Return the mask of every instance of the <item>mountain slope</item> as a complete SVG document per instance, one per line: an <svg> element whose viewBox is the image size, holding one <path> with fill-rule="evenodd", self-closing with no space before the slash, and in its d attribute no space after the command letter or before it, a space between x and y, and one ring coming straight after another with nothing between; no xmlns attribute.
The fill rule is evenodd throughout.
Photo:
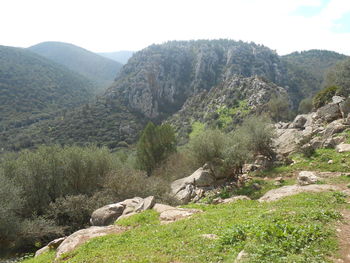
<svg viewBox="0 0 350 263"><path fill-rule="evenodd" d="M126 64L128 61L132 56L135 52L133 51L117 51L115 52L111 52L99 53L99 55L103 56L110 59L114 60L122 64Z"/></svg>
<svg viewBox="0 0 350 263"><path fill-rule="evenodd" d="M117 62L94 53L77 46L68 43L56 42L43 42L28 48L30 50L42 56L52 60L69 68L70 69L79 73L93 81L101 88L105 88L112 83L122 66L121 64Z"/></svg>
<svg viewBox="0 0 350 263"><path fill-rule="evenodd" d="M48 117L49 115L58 110L67 109L80 105L89 101L92 97L93 86L86 78L71 71L64 67L38 55L28 50L4 46L0 46L0 125L3 130L6 127L13 126L17 127L28 124L39 119Z"/></svg>
<svg viewBox="0 0 350 263"><path fill-rule="evenodd" d="M290 92L295 94L295 96L303 98L313 96L318 90L322 89L325 77L329 69L333 67L336 63L343 60L347 58L347 56L332 51L322 50L310 50L308 51L298 52L294 52L290 54L281 57L282 61L286 63L287 72L288 76L288 84L290 87Z"/></svg>

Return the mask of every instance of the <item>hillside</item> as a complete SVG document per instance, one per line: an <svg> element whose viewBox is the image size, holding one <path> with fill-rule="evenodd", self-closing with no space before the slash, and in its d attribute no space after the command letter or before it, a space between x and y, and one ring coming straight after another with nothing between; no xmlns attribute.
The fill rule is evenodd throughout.
<svg viewBox="0 0 350 263"><path fill-rule="evenodd" d="M88 102L92 97L93 85L86 78L71 71L64 67L38 55L28 50L4 46L0 46L0 125L2 132L10 127L21 127L48 117L53 113L59 110L67 110L71 108Z"/></svg>
<svg viewBox="0 0 350 263"><path fill-rule="evenodd" d="M103 90L109 86L114 80L122 66L121 64L113 60L104 57L77 46L68 43L56 42L44 42L27 48L30 50L57 63L61 64L74 71L79 73L94 82L98 86L99 90Z"/></svg>
<svg viewBox="0 0 350 263"><path fill-rule="evenodd" d="M325 77L330 68L331 68L339 62L347 58L347 56L332 51L322 50L308 50L310 51L296 52L280 57L286 64L288 77L290 86L294 88L291 89L295 95L303 98L312 96L323 87L324 83Z"/></svg>
<svg viewBox="0 0 350 263"><path fill-rule="evenodd" d="M115 51L117 52L112 52L100 53L98 54L105 57L116 61L122 64L126 64L128 61L132 56L135 52L133 51Z"/></svg>

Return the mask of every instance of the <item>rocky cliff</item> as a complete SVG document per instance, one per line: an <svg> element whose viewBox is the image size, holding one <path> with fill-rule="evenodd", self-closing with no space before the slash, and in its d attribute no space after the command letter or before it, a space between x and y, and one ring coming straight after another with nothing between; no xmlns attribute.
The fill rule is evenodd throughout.
<svg viewBox="0 0 350 263"><path fill-rule="evenodd" d="M246 77L257 75L276 83L284 83L286 70L276 53L268 48L260 45L229 40L214 40L210 41L202 40L203 41L170 42L160 45L153 45L135 54L123 68L119 76L112 87L106 92L106 96L113 99L120 99L122 103L152 119L166 117L180 109L188 97L213 87L235 75L240 75Z"/></svg>

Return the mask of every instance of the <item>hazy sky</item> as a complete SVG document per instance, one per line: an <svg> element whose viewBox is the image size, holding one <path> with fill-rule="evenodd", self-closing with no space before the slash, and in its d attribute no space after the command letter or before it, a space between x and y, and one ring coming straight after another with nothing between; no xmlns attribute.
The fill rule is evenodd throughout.
<svg viewBox="0 0 350 263"><path fill-rule="evenodd" d="M27 47L43 41L57 41L68 42L96 52L124 50L139 50L153 43L160 43L170 40L178 40L228 38L236 40L251 41L268 46L281 54L317 48L332 50L350 55L350 0L97 0L0 0L0 45Z"/></svg>

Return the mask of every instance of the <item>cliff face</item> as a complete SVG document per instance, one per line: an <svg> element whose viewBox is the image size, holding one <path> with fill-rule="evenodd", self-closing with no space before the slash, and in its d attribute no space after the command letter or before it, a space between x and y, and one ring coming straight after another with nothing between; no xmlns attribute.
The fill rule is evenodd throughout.
<svg viewBox="0 0 350 263"><path fill-rule="evenodd" d="M135 54L124 67L113 85L106 93L107 97L120 100L121 103L151 119L164 118L180 109L188 97L211 88L237 74L246 77L258 75L276 83L281 83L285 82L284 76L286 71L277 54L268 48L252 43L237 42L229 40L218 40L204 41L170 42L160 45L153 45Z"/></svg>

